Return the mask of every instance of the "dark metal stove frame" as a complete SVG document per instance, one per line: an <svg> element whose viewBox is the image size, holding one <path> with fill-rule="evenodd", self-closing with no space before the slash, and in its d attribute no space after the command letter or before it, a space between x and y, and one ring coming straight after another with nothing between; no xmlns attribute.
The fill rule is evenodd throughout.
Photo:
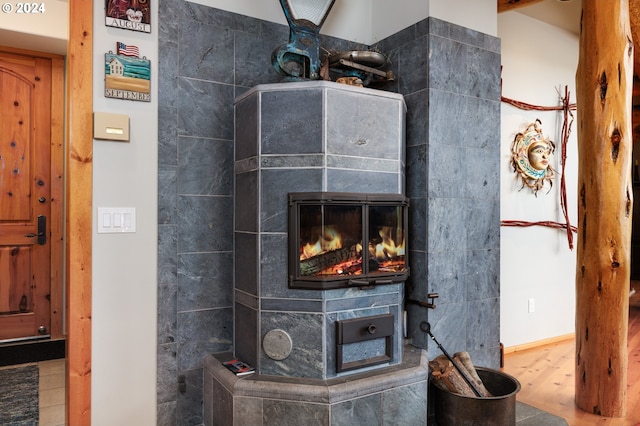
<svg viewBox="0 0 640 426"><path fill-rule="evenodd" d="M288 237L289 259L288 263L289 275L289 287L293 288L322 290L353 287L367 287L404 282L409 276L408 248L405 246L405 267L403 272L395 272L368 274L353 276L336 275L319 277L299 276L299 242L300 222L299 207L303 205L363 205L363 227L362 234L364 239L368 238L369 219L367 206L398 206L403 207L403 222L405 245L407 244L408 214L409 199L405 196L400 194L341 193L337 192L305 192L303 193L289 193L289 224ZM363 247L368 247L366 239L363 243Z"/></svg>

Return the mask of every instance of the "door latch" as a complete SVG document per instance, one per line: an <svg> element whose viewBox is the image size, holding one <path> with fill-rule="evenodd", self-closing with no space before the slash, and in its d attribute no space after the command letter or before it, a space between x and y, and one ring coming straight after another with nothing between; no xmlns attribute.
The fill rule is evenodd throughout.
<svg viewBox="0 0 640 426"><path fill-rule="evenodd" d="M38 234L30 233L25 235L25 237L30 238L37 237L37 245L46 245L46 216L40 215L38 218Z"/></svg>

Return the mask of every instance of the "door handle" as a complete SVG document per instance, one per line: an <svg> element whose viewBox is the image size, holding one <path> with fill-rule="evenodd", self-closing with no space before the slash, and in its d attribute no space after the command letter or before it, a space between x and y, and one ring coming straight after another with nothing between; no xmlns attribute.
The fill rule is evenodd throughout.
<svg viewBox="0 0 640 426"><path fill-rule="evenodd" d="M46 243L46 216L42 215L38 216L38 232L37 234L31 233L25 235L25 237L29 238L38 237L37 242L37 244L41 245L45 245Z"/></svg>

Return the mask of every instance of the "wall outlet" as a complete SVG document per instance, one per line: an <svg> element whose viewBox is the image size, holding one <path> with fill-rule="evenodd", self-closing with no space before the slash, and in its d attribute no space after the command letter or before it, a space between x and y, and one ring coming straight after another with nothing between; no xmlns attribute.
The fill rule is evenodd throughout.
<svg viewBox="0 0 640 426"><path fill-rule="evenodd" d="M528 311L529 313L533 313L535 310L535 299L531 298L529 299L528 300Z"/></svg>

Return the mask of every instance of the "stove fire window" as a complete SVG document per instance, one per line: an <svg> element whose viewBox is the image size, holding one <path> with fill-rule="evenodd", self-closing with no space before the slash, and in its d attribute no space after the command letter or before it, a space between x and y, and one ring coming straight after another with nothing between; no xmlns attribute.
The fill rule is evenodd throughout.
<svg viewBox="0 0 640 426"><path fill-rule="evenodd" d="M402 282L408 277L407 234L407 215L408 199L401 195L385 194L319 193L289 193L289 287L294 288L317 289L329 289L355 286L364 287Z"/></svg>

